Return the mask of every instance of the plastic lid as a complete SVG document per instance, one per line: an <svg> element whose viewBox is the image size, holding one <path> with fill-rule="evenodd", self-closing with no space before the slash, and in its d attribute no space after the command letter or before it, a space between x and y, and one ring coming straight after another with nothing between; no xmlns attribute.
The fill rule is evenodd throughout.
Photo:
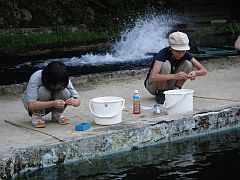
<svg viewBox="0 0 240 180"><path fill-rule="evenodd" d="M137 94L139 93L138 90L135 90L134 93Z"/></svg>
<svg viewBox="0 0 240 180"><path fill-rule="evenodd" d="M92 126L88 123L79 123L81 124L76 124L75 126L75 130L78 131L84 131L90 128Z"/></svg>

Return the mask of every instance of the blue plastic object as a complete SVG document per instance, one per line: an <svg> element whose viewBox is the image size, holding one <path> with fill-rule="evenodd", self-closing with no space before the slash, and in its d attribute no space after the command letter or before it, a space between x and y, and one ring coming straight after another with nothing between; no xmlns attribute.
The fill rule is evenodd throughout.
<svg viewBox="0 0 240 180"><path fill-rule="evenodd" d="M90 129L90 124L88 123L81 123L76 125L75 126L75 130L78 131L86 131L84 130Z"/></svg>

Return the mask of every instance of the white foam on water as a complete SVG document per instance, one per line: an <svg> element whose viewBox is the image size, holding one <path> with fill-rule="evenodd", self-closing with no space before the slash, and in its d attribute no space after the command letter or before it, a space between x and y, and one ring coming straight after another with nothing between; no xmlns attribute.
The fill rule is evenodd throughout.
<svg viewBox="0 0 240 180"><path fill-rule="evenodd" d="M171 29L174 21L170 19L166 16L160 15L162 16L149 16L142 19L138 19L135 24L135 25L132 29L128 29L124 32L122 34L120 41L119 41L115 44L114 49L115 54L112 54L119 59L131 60L144 58L146 57L146 53L151 52L157 52L168 44L167 39L167 34Z"/></svg>
<svg viewBox="0 0 240 180"><path fill-rule="evenodd" d="M64 62L68 66L72 66L91 65L95 65L109 64L118 62L133 61L140 59L143 59L149 57L145 54L151 52L155 53L168 45L167 38L169 32L176 23L179 23L179 19L178 21L176 17L177 16L164 14L162 15L150 14L152 15L147 15L143 17L139 17L135 22L132 28L127 28L121 35L120 39L116 41L113 45L111 52L109 52L103 55L97 54L93 54L91 53L80 56L82 57L77 57L57 59L58 60ZM50 59L43 62L34 65L30 65L36 67L41 68L45 66L50 62L56 59ZM18 66L19 69L22 65L29 66L29 63L24 63Z"/></svg>

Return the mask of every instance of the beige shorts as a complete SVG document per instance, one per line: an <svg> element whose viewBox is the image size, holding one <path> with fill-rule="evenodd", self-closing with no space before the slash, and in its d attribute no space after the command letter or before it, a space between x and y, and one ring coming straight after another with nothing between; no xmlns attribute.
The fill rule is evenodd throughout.
<svg viewBox="0 0 240 180"><path fill-rule="evenodd" d="M62 90L58 91L54 92L56 93L51 93L46 87L42 86L41 85L38 91L38 101L48 101L58 99L66 100L70 98L70 93L68 89L66 88ZM23 101L24 106L26 110L27 110L29 115L32 116L32 113L38 114L42 115L47 114L52 111L54 110L57 111L57 109L56 108L38 109L33 110L33 111L28 108L28 103L27 101ZM64 110L62 109L58 111L61 112Z"/></svg>
<svg viewBox="0 0 240 180"><path fill-rule="evenodd" d="M193 70L193 66L190 60L184 60L179 66L176 70L176 73L182 71L188 74L189 73ZM150 72L150 75L148 79L146 81L145 86L147 90L148 90L150 94L154 95L156 94L157 86L155 82L150 80L151 74ZM165 60L167 61L163 63L161 70L159 73L160 74L171 74L171 65L169 60ZM167 80L167 85L166 89L168 90L173 89L174 86L176 81L174 80L169 80L168 82Z"/></svg>

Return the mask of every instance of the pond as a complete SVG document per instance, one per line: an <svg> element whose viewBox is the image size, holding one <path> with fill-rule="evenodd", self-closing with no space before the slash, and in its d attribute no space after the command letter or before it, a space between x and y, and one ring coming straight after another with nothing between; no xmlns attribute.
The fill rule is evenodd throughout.
<svg viewBox="0 0 240 180"><path fill-rule="evenodd" d="M156 53L161 49L168 46L168 33L173 29L174 25L181 22L181 17L178 17L166 15L150 15L148 16L139 18L130 28L126 27L126 30L121 34L121 38L117 40L112 45L109 51L102 54L97 54L89 53L79 56L67 58L35 60L27 59L22 63L18 63L14 64L10 62L3 62L0 66L0 76L5 78L0 78L0 85L27 82L31 74L35 71L43 68L50 62L55 60L64 62L68 67L70 76L80 76L86 74L114 71L138 69L142 68L149 67L152 59L152 54ZM200 52L204 52L200 54L193 51L194 55L197 59L204 59L239 54L233 50L234 38L233 36L222 36L210 36L202 37L198 40L196 40Z"/></svg>
<svg viewBox="0 0 240 180"><path fill-rule="evenodd" d="M235 128L235 129L218 132L206 135L169 143L159 144L138 149L136 148L130 152L121 153L91 160L92 164L85 162L77 162L67 165L63 165L36 171L31 173L26 173L14 178L17 180L29 179L33 180L38 179L79 179L83 180L104 179L180 179L207 179L211 178L218 179L233 179L239 175L240 163L240 128Z"/></svg>

